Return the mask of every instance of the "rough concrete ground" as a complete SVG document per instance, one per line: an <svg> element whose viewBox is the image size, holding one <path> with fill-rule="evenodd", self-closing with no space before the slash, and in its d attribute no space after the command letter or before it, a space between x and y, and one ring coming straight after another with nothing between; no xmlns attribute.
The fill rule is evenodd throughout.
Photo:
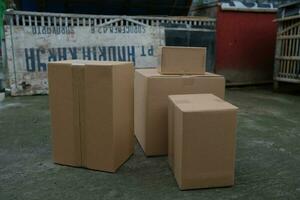
<svg viewBox="0 0 300 200"><path fill-rule="evenodd" d="M229 188L206 189L187 191L179 191L174 178L168 167L167 157L146 158L137 144L135 153L126 164L121 167L116 174L107 173L63 166L53 164L51 160L50 131L50 123L47 96L41 96L8 98L0 104L0 200L19 199L44 199L73 199L138 199L195 199L200 200L211 199L215 200L234 199L296 199L300 199L300 96L274 93L270 89L262 88L240 88L238 89L227 89L227 100L240 107L237 137L236 186Z"/></svg>

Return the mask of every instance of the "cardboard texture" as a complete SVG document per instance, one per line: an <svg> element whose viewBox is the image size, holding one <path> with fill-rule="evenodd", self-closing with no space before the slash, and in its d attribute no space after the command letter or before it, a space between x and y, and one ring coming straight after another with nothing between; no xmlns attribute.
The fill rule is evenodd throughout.
<svg viewBox="0 0 300 200"><path fill-rule="evenodd" d="M193 94L189 95L169 95L169 120L171 128L169 131L169 145L169 163L174 173L175 177L180 189L184 190L189 189L230 186L234 185L235 158L235 147L237 119L237 112L238 108L211 94Z"/></svg>
<svg viewBox="0 0 300 200"><path fill-rule="evenodd" d="M49 63L48 68L48 72L50 103L52 125L53 157L55 163L88 168L102 171L115 172L129 157L133 152L133 87L134 71L133 64L128 62L108 62L86 61L73 60L71 61L62 61Z"/></svg>
<svg viewBox="0 0 300 200"><path fill-rule="evenodd" d="M225 87L225 80L223 76L210 73L206 73L205 75L192 75L188 76L176 75L162 75L158 73L156 69L138 69L135 73L134 99L135 103L134 113L135 125L135 134L137 139L147 156L166 155L168 152L168 95L177 94L212 93L224 99Z"/></svg>
<svg viewBox="0 0 300 200"><path fill-rule="evenodd" d="M158 68L159 73L164 74L179 74L191 75L195 74L204 75L206 70L205 71L206 65L206 48L204 47L182 47L166 46L162 46L164 47L160 47L161 59L161 64Z"/></svg>

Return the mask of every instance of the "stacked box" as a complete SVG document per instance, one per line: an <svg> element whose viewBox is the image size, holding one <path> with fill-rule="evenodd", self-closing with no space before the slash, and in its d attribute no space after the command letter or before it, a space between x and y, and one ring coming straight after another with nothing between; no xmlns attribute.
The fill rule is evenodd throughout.
<svg viewBox="0 0 300 200"><path fill-rule="evenodd" d="M181 190L190 189L230 186L234 184L235 152L235 135L237 119L237 108L212 94L191 94L187 95L169 95L169 136L168 158L170 166L174 173L177 182Z"/></svg>
<svg viewBox="0 0 300 200"><path fill-rule="evenodd" d="M162 46L164 47L160 47L161 57L161 64L158 68L159 73L166 75L170 74L187 75L203 75L205 74L206 62L206 48L204 47L182 47L166 46Z"/></svg>
<svg viewBox="0 0 300 200"><path fill-rule="evenodd" d="M135 133L136 137L147 156L166 155L168 152L168 95L177 94L188 94L207 93L211 93L221 98L224 98L225 88L225 80L223 76L210 73L206 73L203 75L191 75L187 76L181 75L163 75L158 73L156 69L139 69L135 71L134 95L135 107L134 111L135 127Z"/></svg>
<svg viewBox="0 0 300 200"><path fill-rule="evenodd" d="M48 68L48 72L50 103L52 126L53 156L54 162L59 164L90 168L91 169L113 172L117 170L120 165L126 161L133 152L133 83L134 69L132 63L120 62L104 62L82 61L71 60L49 63Z"/></svg>

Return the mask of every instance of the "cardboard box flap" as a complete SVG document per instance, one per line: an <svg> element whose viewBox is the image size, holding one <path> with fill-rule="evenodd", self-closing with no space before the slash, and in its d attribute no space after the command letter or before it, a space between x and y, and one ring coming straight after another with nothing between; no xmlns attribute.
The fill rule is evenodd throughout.
<svg viewBox="0 0 300 200"><path fill-rule="evenodd" d="M205 72L205 74L201 75L178 75L174 74L170 75L165 75L161 74L155 69L137 69L136 71L144 75L142 76L153 78L163 78L168 77L166 78L175 77L182 77L186 78L195 77L224 77L221 75L215 74L213 73Z"/></svg>
<svg viewBox="0 0 300 200"><path fill-rule="evenodd" d="M78 65L85 65L85 66L89 65L100 66L98 67L105 66L111 66L126 65L132 63L130 62L113 61L100 61L84 60L62 60L64 61L60 61L50 62L56 64L56 63L63 64L68 64L73 66Z"/></svg>
<svg viewBox="0 0 300 200"><path fill-rule="evenodd" d="M54 162L62 164L66 163L73 166L81 166L80 140L80 133L78 125L79 122L78 107L77 105L78 99L76 95L74 95L73 86L74 83L72 73L73 75L73 69L70 62L60 62L58 63L49 63L48 68L49 92L49 100L51 112L52 130L53 134L52 138L53 152L53 156Z"/></svg>
<svg viewBox="0 0 300 200"><path fill-rule="evenodd" d="M169 97L181 111L186 112L199 112L203 111L207 112L208 111L214 111L235 110L239 109L235 106L231 104L212 94L188 94L186 95L170 95Z"/></svg>
<svg viewBox="0 0 300 200"><path fill-rule="evenodd" d="M89 61L84 63L86 63L86 65L92 65L101 67L102 66L114 66L112 67L118 66L132 64L131 62L127 62L115 61L100 61L102 62L94 61Z"/></svg>
<svg viewBox="0 0 300 200"><path fill-rule="evenodd" d="M178 46L161 46L161 48L176 49L187 49L187 48L191 50L206 49L205 47L192 47Z"/></svg>
<svg viewBox="0 0 300 200"><path fill-rule="evenodd" d="M156 69L152 69L152 68L150 69L136 69L136 72L138 72L144 76L147 77L167 77L165 76L170 77L180 77L180 75L163 75L159 73Z"/></svg>

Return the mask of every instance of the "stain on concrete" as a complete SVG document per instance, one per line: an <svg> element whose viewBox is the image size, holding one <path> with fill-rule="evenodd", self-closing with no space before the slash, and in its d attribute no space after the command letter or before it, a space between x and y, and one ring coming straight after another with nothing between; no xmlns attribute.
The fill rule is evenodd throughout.
<svg viewBox="0 0 300 200"><path fill-rule="evenodd" d="M88 200L101 199L123 199L138 200L142 199L157 200L182 200L187 199L192 200L261 199L283 199L296 200L300 199L300 95L277 94L272 92L269 88L240 88L226 90L226 99L239 107L237 139L237 150L235 187L219 188L185 191L180 191L168 166L167 157L160 157L146 158L137 143L135 147L135 154L114 174L52 164L51 156L50 117L48 106L48 96L42 96L7 98L0 105L0 199L7 200L14 199L29 200L40 199L46 200L65 199L84 199Z"/></svg>

